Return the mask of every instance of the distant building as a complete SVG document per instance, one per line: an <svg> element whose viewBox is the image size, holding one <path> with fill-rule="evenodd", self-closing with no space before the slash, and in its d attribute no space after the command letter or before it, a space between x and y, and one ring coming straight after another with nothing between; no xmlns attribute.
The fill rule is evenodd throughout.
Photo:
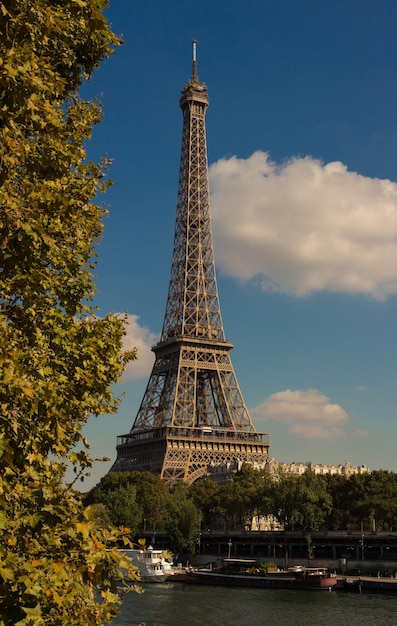
<svg viewBox="0 0 397 626"><path fill-rule="evenodd" d="M208 467L206 475L204 477L212 480L216 482L232 482L234 474L240 471L245 462L240 460L234 460L226 463L220 464L211 463ZM268 469L269 467L268 462L262 464L254 463L249 464L256 470Z"/></svg>
<svg viewBox="0 0 397 626"><path fill-rule="evenodd" d="M264 469L271 473L275 474L279 471L299 475L303 475L308 469L319 475L341 475L347 477L357 474L367 474L371 472L366 465L354 466L348 462L338 465L315 464L310 462L304 463L295 462L289 463L279 462L274 459L270 459L265 464L251 463L253 468L259 470ZM236 460L221 464L210 464L207 469L207 473L205 477L218 482L231 482L234 474L241 470L244 462L240 460Z"/></svg>
<svg viewBox="0 0 397 626"><path fill-rule="evenodd" d="M289 473L301 475L305 473L308 469L319 475L341 475L347 477L357 474L367 474L371 472L366 465L354 466L347 462L342 465L332 465L308 463L298 463L294 462L290 463L281 463L271 459L268 464L270 472L275 472L279 470Z"/></svg>

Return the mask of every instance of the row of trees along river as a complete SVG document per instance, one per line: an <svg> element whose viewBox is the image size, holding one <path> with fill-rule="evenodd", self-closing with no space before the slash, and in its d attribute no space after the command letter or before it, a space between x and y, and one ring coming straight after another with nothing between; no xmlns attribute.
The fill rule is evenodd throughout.
<svg viewBox="0 0 397 626"><path fill-rule="evenodd" d="M144 472L108 473L85 497L85 503L93 505L98 519L104 524L111 523L130 528L133 536L153 527L165 530L177 550L194 552L197 544L197 529L201 523L208 528L221 528L228 531L249 529L263 517L272 516L286 530L316 531L321 530L351 530L363 528L367 530L391 531L397 527L397 474L382 470L346 477L338 475L319 475L308 469L302 476L289 473L270 474L266 471L253 469L250 465L243 465L242 469L234 475L230 482L219 483L209 479L199 481L189 486L179 483L171 488L157 476Z"/></svg>

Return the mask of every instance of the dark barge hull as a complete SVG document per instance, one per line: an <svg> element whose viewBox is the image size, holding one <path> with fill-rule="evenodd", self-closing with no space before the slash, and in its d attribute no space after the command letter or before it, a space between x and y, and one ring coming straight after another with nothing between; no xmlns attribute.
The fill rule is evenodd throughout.
<svg viewBox="0 0 397 626"><path fill-rule="evenodd" d="M336 578L332 577L306 576L308 577L295 577L291 575L285 575L279 576L270 574L261 576L259 575L224 574L220 572L208 571L193 571L186 573L185 582L189 583L207 585L229 586L250 587L277 589L326 590L327 591L336 586L337 582Z"/></svg>

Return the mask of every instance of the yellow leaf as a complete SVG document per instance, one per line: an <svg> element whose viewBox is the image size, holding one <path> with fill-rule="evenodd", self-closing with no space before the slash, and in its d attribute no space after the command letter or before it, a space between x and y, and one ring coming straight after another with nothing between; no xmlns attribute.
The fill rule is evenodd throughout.
<svg viewBox="0 0 397 626"><path fill-rule="evenodd" d="M14 368L11 366L4 368L3 373L3 381L4 383L8 383L12 378L14 373Z"/></svg>
<svg viewBox="0 0 397 626"><path fill-rule="evenodd" d="M76 525L76 530L77 532L82 534L85 538L87 538L89 534L89 530L90 526L88 524L80 522L77 522Z"/></svg>
<svg viewBox="0 0 397 626"><path fill-rule="evenodd" d="M25 395L32 398L33 396L34 398L35 393L33 389L34 388L28 387L23 387L22 390Z"/></svg>

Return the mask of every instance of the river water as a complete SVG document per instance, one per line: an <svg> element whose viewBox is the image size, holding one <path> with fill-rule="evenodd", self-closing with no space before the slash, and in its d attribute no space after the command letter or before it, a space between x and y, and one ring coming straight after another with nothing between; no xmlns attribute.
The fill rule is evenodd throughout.
<svg viewBox="0 0 397 626"><path fill-rule="evenodd" d="M117 626L137 626L141 624L148 626L391 626L397 626L397 595L358 594L339 591L304 591L213 587L199 586L178 582L179 583L145 584L143 594L129 593L124 600L121 613L111 624Z"/></svg>

